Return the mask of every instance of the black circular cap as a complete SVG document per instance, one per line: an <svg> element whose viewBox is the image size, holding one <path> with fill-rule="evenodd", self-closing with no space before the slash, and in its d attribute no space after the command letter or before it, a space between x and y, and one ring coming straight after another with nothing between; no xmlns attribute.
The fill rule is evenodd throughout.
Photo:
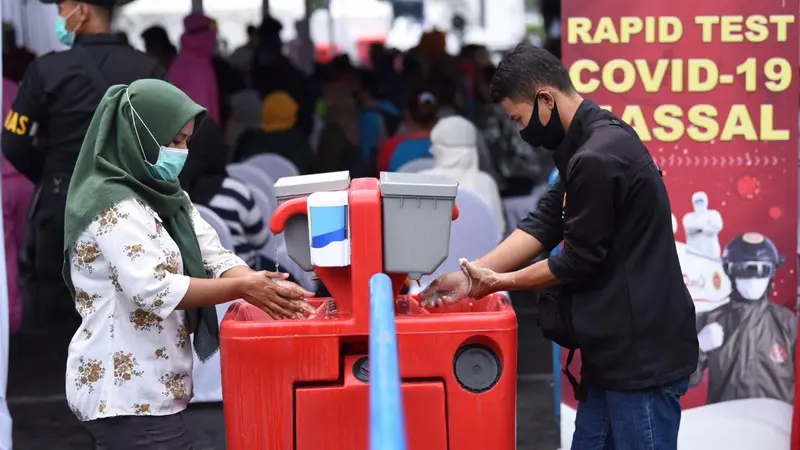
<svg viewBox="0 0 800 450"><path fill-rule="evenodd" d="M456 379L463 388L474 393L481 393L489 390L498 382L501 375L501 368L499 360L494 351L483 345L476 344L466 346L459 350L456 355L454 361L454 370Z"/></svg>
<svg viewBox="0 0 800 450"><path fill-rule="evenodd" d="M355 362L353 366L353 374L356 379L365 383L369 381L369 362L368 357L362 357Z"/></svg>

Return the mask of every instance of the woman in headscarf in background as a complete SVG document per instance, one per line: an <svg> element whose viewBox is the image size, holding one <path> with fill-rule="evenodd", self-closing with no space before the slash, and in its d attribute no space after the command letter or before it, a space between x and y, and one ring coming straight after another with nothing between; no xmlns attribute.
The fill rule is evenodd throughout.
<svg viewBox="0 0 800 450"><path fill-rule="evenodd" d="M212 59L217 46L217 33L215 24L211 19L199 13L194 13L187 16L184 20L184 31L180 41L180 50L169 70L168 77L171 83L183 91L194 101L208 110L208 117L221 125L218 82Z"/></svg>
<svg viewBox="0 0 800 450"><path fill-rule="evenodd" d="M243 161L258 154L267 153L277 154L286 158L293 163L301 174L307 174L310 170L312 153L308 137L296 128L298 113L298 104L286 91L278 91L267 95L263 102L261 112L262 121L259 129L253 130L242 135L236 154L236 161Z"/></svg>
<svg viewBox="0 0 800 450"><path fill-rule="evenodd" d="M10 333L14 334L20 329L22 321L23 302L18 279L18 261L19 253L24 237L28 211L34 194L34 185L3 158L2 167L2 197L5 253L9 309L9 325ZM18 87L13 81L3 78L3 114L4 120L7 115L15 98Z"/></svg>
<svg viewBox="0 0 800 450"><path fill-rule="evenodd" d="M492 211L500 233L497 239L502 240L506 231L504 212L497 185L492 177L488 174L479 170L479 161L477 131L473 124L468 120L460 116L450 116L440 120L433 129L431 133L431 151L435 164L434 168L419 173L446 175L459 183L459 189L465 189L478 195Z"/></svg>
<svg viewBox="0 0 800 450"><path fill-rule="evenodd" d="M207 114L204 109L175 87L163 81L150 79L110 87L95 113L80 152L69 189L65 213L64 276L83 322L69 345L66 375L67 399L72 410L94 436L100 448L111 450L154 449L185 450L191 447L182 413L192 396L193 348L201 362L209 359L219 348L219 332L215 306L241 297L276 318L297 318L314 311L303 299L313 295L285 279L285 275L251 270L241 259L222 247L216 232L200 216L177 180L188 155L187 143Z"/></svg>

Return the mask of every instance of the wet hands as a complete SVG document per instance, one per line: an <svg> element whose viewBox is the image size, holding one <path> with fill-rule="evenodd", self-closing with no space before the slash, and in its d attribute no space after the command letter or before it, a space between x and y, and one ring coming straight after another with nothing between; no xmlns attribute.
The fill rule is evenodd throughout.
<svg viewBox="0 0 800 450"><path fill-rule="evenodd" d="M241 278L242 299L258 307L275 319L293 318L300 319L314 313L315 309L304 300L315 295L314 294L287 280L289 274L264 271L258 271Z"/></svg>
<svg viewBox="0 0 800 450"><path fill-rule="evenodd" d="M440 276L419 294L420 304L424 307L439 306L456 303L466 298L479 299L497 291L501 280L500 275L489 269L481 267L463 258L458 261L461 268L461 272L453 272Z"/></svg>

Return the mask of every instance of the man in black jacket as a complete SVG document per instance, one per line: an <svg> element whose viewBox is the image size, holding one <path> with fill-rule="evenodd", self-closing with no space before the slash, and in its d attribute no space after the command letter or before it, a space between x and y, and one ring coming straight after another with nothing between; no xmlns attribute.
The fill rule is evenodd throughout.
<svg viewBox="0 0 800 450"><path fill-rule="evenodd" d="M519 224L519 228L490 253L474 262L462 261L463 272L442 275L422 295L423 304L457 301L465 296L476 299L495 291L559 287L554 317L539 316L543 329L556 341L582 351L582 381L574 384L579 403L572 449L676 449L681 410L679 399L688 389L689 376L697 367L698 349L693 302L683 282L672 231L669 198L659 170L633 129L575 91L565 67L549 52L522 43L498 65L491 93L520 128L522 137L532 146L550 149L562 179L541 200L537 209ZM562 251L519 271L519 267L543 252L548 252L563 240ZM549 320L559 324L553 329L543 328Z"/></svg>

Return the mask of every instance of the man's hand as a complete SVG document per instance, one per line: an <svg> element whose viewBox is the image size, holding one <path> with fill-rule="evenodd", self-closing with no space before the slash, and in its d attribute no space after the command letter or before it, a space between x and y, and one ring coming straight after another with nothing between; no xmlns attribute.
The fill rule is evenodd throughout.
<svg viewBox="0 0 800 450"><path fill-rule="evenodd" d="M258 307L275 319L291 318L300 319L314 313L315 309L304 300L315 295L314 294L287 280L289 274L264 271L260 271L241 277L242 287L242 299Z"/></svg>
<svg viewBox="0 0 800 450"><path fill-rule="evenodd" d="M459 271L441 275L438 277L419 294L420 301L420 305L424 307L440 306L444 304L456 303L466 297L468 292L470 283L469 279L464 271Z"/></svg>
<svg viewBox="0 0 800 450"><path fill-rule="evenodd" d="M459 262L462 270L458 272L454 272L440 276L420 293L420 304L425 307L456 303L468 297L478 299L497 291L500 280L500 276L495 272L489 269L481 267L462 258Z"/></svg>
<svg viewBox="0 0 800 450"><path fill-rule="evenodd" d="M497 273L487 268L481 267L462 258L459 262L464 272L468 277L470 282L467 295L471 298L476 299L480 299L499 290L499 286L501 281L501 276Z"/></svg>
<svg viewBox="0 0 800 450"><path fill-rule="evenodd" d="M702 352L709 352L718 349L724 344L724 331L722 327L719 323L715 322L705 326L698 334L699 347Z"/></svg>

